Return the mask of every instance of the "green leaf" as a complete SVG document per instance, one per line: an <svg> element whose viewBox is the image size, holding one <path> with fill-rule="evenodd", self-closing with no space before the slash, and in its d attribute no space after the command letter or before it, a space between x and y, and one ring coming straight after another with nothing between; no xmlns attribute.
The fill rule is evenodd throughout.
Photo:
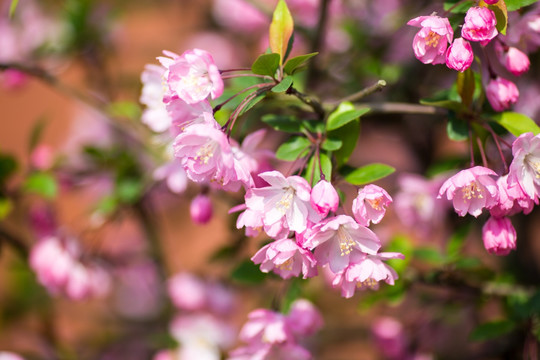
<svg viewBox="0 0 540 360"><path fill-rule="evenodd" d="M422 105L428 105L443 108L457 112L460 112L466 110L466 109L463 104L457 101L450 100L446 100L434 101L426 99L419 100Z"/></svg>
<svg viewBox="0 0 540 360"><path fill-rule="evenodd" d="M328 118L326 127L329 131L337 129L347 124L352 121L358 119L362 115L368 112L370 108L355 109L354 105L349 102L342 102L335 111L330 114Z"/></svg>
<svg viewBox="0 0 540 360"><path fill-rule="evenodd" d="M457 141L461 141L469 139L469 128L466 122L456 116L457 115L453 112L448 113L447 127L447 131L448 137L452 140Z"/></svg>
<svg viewBox="0 0 540 360"><path fill-rule="evenodd" d="M319 153L319 157L315 156L311 157L307 165L306 172L304 178L314 186L316 184L321 180L321 171L324 175L325 179L331 179L332 171L332 164L330 159L327 154L323 153Z"/></svg>
<svg viewBox="0 0 540 360"><path fill-rule="evenodd" d="M451 10L451 13L466 13L470 7L475 6L475 1L470 0L472 1L466 1L462 3L461 3ZM444 4L444 10L447 11L459 2L459 0L452 0L450 1L446 1Z"/></svg>
<svg viewBox="0 0 540 360"><path fill-rule="evenodd" d="M470 229L470 223L468 223L463 226L459 227L451 236L446 247L446 252L449 257L458 259L462 249L467 235Z"/></svg>
<svg viewBox="0 0 540 360"><path fill-rule="evenodd" d="M261 55L257 58L253 64L251 69L254 74L262 75L266 75L274 77L279 66L280 59L280 55L276 53L269 54L265 54Z"/></svg>
<svg viewBox="0 0 540 360"><path fill-rule="evenodd" d="M479 6L486 7L494 12L496 19L497 23L496 24L496 28L501 34L506 35L506 31L508 22L508 12L507 7L504 1L498 1L497 3L490 5L487 4L482 0L479 2Z"/></svg>
<svg viewBox="0 0 540 360"><path fill-rule="evenodd" d="M537 2L539 0L505 0L506 5L508 11L513 11L521 9L523 7L531 5Z"/></svg>
<svg viewBox="0 0 540 360"><path fill-rule="evenodd" d="M287 91L292 84L293 82L293 78L291 77L285 77L282 81L271 89L272 92L279 93Z"/></svg>
<svg viewBox="0 0 540 360"><path fill-rule="evenodd" d="M294 161L305 153L311 144L309 140L304 137L296 136L290 138L277 149L276 154L276 158L287 161Z"/></svg>
<svg viewBox="0 0 540 360"><path fill-rule="evenodd" d="M15 158L13 156L5 154L0 154L0 184L4 183L10 176L14 174L17 169L17 162Z"/></svg>
<svg viewBox="0 0 540 360"><path fill-rule="evenodd" d="M534 121L524 114L512 112L502 112L504 113L499 113L492 116L492 119L506 129L511 133L517 137L524 133L531 132L535 135L538 135L540 132L540 128Z"/></svg>
<svg viewBox="0 0 540 360"><path fill-rule="evenodd" d="M9 17L12 18L15 12L19 2L19 0L12 0L11 5L10 3L9 13Z"/></svg>
<svg viewBox="0 0 540 360"><path fill-rule="evenodd" d="M325 177L325 179L330 180L332 177L332 163L328 155L324 153L320 153L320 163L322 171Z"/></svg>
<svg viewBox="0 0 540 360"><path fill-rule="evenodd" d="M284 0L279 0L279 1L274 11L272 20L269 31L269 39L271 51L274 53L279 54L279 65L281 65L284 59L289 41L294 29L294 22L286 3Z"/></svg>
<svg viewBox="0 0 540 360"><path fill-rule="evenodd" d="M13 208L13 205L10 199L8 198L0 198L0 220L2 220L6 218L11 212Z"/></svg>
<svg viewBox="0 0 540 360"><path fill-rule="evenodd" d="M40 195L46 198L52 199L56 196L58 189L57 183L55 179L52 175L47 173L37 172L29 175L24 184L23 187L26 191Z"/></svg>
<svg viewBox="0 0 540 360"><path fill-rule="evenodd" d="M107 111L109 115L113 117L126 118L132 120L136 120L140 118L141 114L141 108L137 103L129 101L117 101L119 102L114 102L109 105Z"/></svg>
<svg viewBox="0 0 540 360"><path fill-rule="evenodd" d="M250 259L246 259L237 266L231 273L231 278L236 281L241 283L255 285L259 284L264 281L268 274L261 272L258 266L254 264Z"/></svg>
<svg viewBox="0 0 540 360"><path fill-rule="evenodd" d="M284 67L284 72L288 74L293 74L299 67L303 66L306 61L315 56L318 55L318 51L313 53L297 56L292 58L287 61Z"/></svg>
<svg viewBox="0 0 540 360"><path fill-rule="evenodd" d="M378 163L373 163L354 170L345 176L345 180L350 183L354 185L362 185L371 183L375 181L383 178L395 172L395 168L384 164Z"/></svg>
<svg viewBox="0 0 540 360"><path fill-rule="evenodd" d="M360 131L360 120L355 120L343 126L338 129L331 131L327 132L327 138L340 139L343 143L340 149L333 152L338 167L340 167L347 163L349 158L353 152L356 146Z"/></svg>
<svg viewBox="0 0 540 360"><path fill-rule="evenodd" d="M418 248L414 250L413 255L416 258L425 262L430 263L435 265L439 265L445 262L445 257L441 254L439 250L433 248L427 247L421 247L423 248Z"/></svg>
<svg viewBox="0 0 540 360"><path fill-rule="evenodd" d="M238 116L240 116L246 113L258 103L262 100L263 100L265 96L266 95L262 94L258 96L257 96L249 101L247 105L241 110Z"/></svg>
<svg viewBox="0 0 540 360"><path fill-rule="evenodd" d="M112 196L104 196L98 203L96 207L97 211L104 215L109 215L115 212L118 206L118 201L116 197Z"/></svg>
<svg viewBox="0 0 540 360"><path fill-rule="evenodd" d="M293 116L271 114L267 114L262 117L262 121L267 124L274 129L278 131L286 132L291 133L297 133L301 132L301 125L297 118Z"/></svg>
<svg viewBox="0 0 540 360"><path fill-rule="evenodd" d="M323 142L321 146L322 149L329 151L333 151L338 150L342 147L343 143L344 142L338 139L326 138Z"/></svg>
<svg viewBox="0 0 540 360"><path fill-rule="evenodd" d="M290 279L290 283L281 305L281 313L285 314L289 313L292 303L296 300L301 297L302 291L302 283L306 281L299 278L295 277Z"/></svg>
<svg viewBox="0 0 540 360"><path fill-rule="evenodd" d="M123 179L119 181L116 187L116 194L119 200L124 203L132 204L136 202L140 197L142 193L143 189L143 185L141 181L137 179L127 178L128 179Z"/></svg>
<svg viewBox="0 0 540 360"><path fill-rule="evenodd" d="M463 104L468 108L472 103L475 90L475 81L474 72L470 68L462 72L458 72L457 79L456 84L457 82L457 90L462 100Z"/></svg>
<svg viewBox="0 0 540 360"><path fill-rule="evenodd" d="M509 320L501 320L499 321L495 321L482 324L475 328L470 335L471 340L476 341L482 341L486 340L493 339L506 334L512 331L516 328L516 324Z"/></svg>

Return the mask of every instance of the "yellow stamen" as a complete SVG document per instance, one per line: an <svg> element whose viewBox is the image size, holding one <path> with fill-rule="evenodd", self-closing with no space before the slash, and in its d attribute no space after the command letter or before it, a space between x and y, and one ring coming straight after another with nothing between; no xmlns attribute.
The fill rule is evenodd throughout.
<svg viewBox="0 0 540 360"><path fill-rule="evenodd" d="M482 199L483 197L483 190L477 186L479 185L474 181L467 186L463 188L462 189L463 195L466 199L470 200L473 198L477 198Z"/></svg>
<svg viewBox="0 0 540 360"><path fill-rule="evenodd" d="M432 47L436 47L439 45L439 41L441 37L442 36L432 31L430 31L430 33L426 36L425 41L426 45Z"/></svg>
<svg viewBox="0 0 540 360"><path fill-rule="evenodd" d="M341 254L341 256L347 255L351 253L352 252L352 248L356 245L356 243L352 238L350 234L340 226L337 231L337 232Z"/></svg>

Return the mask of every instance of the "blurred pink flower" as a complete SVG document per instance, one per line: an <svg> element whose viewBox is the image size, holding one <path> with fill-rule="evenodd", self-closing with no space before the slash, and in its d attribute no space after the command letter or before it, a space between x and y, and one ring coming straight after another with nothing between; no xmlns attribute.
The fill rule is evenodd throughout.
<svg viewBox="0 0 540 360"><path fill-rule="evenodd" d="M38 170L42 170L43 171L47 170L51 168L54 162L54 154L53 150L50 146L43 144L38 144L32 151L30 155L30 162L31 166Z"/></svg>
<svg viewBox="0 0 540 360"><path fill-rule="evenodd" d="M257 343L276 344L285 343L293 340L293 336L287 325L285 316L270 310L264 309L258 309L248 313L248 321L243 325L238 338L247 343Z"/></svg>
<svg viewBox="0 0 540 360"><path fill-rule="evenodd" d="M218 23L235 31L247 34L259 34L267 29L267 28L270 23L270 15L267 16L256 7L245 0L215 0L212 13Z"/></svg>
<svg viewBox="0 0 540 360"><path fill-rule="evenodd" d="M396 319L389 317L379 317L374 322L371 330L376 342L378 350L388 359L393 360L400 360L407 357L407 353L405 336L405 332L402 324Z"/></svg>
<svg viewBox="0 0 540 360"><path fill-rule="evenodd" d="M503 111L509 108L513 104L517 103L519 96L519 91L514 83L506 79L500 77L494 78L496 79L491 79L486 88L486 96L493 109L496 111Z"/></svg>
<svg viewBox="0 0 540 360"><path fill-rule="evenodd" d="M139 99L140 103L146 106L141 116L141 121L151 129L156 132L163 132L169 129L171 125L171 118L167 112L166 106L164 102L165 91L162 78L165 72L165 68L151 64L147 64L141 75L141 81L143 85L140 98Z"/></svg>
<svg viewBox="0 0 540 360"><path fill-rule="evenodd" d="M524 133L515 140L512 146L513 159L510 168L508 176L508 182L511 187L518 185L529 198L538 205L540 193L540 135L535 136L531 133Z"/></svg>
<svg viewBox="0 0 540 360"><path fill-rule="evenodd" d="M385 214L386 208L392 201L392 199L388 193L382 188L376 185L370 184L360 189L357 196L353 201L352 206L352 210L355 218L358 223L363 226L369 226L371 221L372 223L377 224L381 221Z"/></svg>
<svg viewBox="0 0 540 360"><path fill-rule="evenodd" d="M200 102L192 104L189 104L179 98L170 98L172 99L167 99L166 110L171 121L170 126L170 130L173 136L175 136L186 130L190 125L199 124L206 124L220 130L219 124L215 121L212 108L208 101L204 100Z"/></svg>
<svg viewBox="0 0 540 360"><path fill-rule="evenodd" d="M474 59L474 55L470 43L462 38L457 38L450 46L447 52L446 57L446 65L450 68L462 72L470 67Z"/></svg>
<svg viewBox="0 0 540 360"><path fill-rule="evenodd" d="M459 216L464 216L468 213L476 217L480 215L484 207L489 209L496 205L498 201L498 187L495 180L491 176L497 175L493 170L480 166L472 167L461 171L444 182L439 191L438 199L446 193L448 200L453 200L454 209Z"/></svg>
<svg viewBox="0 0 540 360"><path fill-rule="evenodd" d="M188 273L179 273L170 278L167 283L168 294L172 302L178 309L183 310L192 311L201 310L205 308L207 304L207 298L209 294L207 292L206 285L200 278Z"/></svg>
<svg viewBox="0 0 540 360"><path fill-rule="evenodd" d="M507 255L516 248L516 232L510 220L506 217L498 218L490 217L484 225L482 231L482 235L485 248L489 253L501 256L502 255Z"/></svg>
<svg viewBox="0 0 540 360"><path fill-rule="evenodd" d="M190 205L190 213L191 219L194 223L199 224L206 224L211 220L213 212L212 207L212 203L209 197L203 194L200 194L193 198Z"/></svg>
<svg viewBox="0 0 540 360"><path fill-rule="evenodd" d="M323 319L318 309L309 301L305 299L297 299L292 304L289 312L286 318L287 323L293 334L299 338L303 338L314 334L320 330L323 326Z"/></svg>
<svg viewBox="0 0 540 360"><path fill-rule="evenodd" d="M499 42L496 42L495 49L498 57L500 61L506 68L509 71L515 76L519 76L528 71L530 66L530 62L529 57L525 53L518 49L514 47L509 47Z"/></svg>
<svg viewBox="0 0 540 360"><path fill-rule="evenodd" d="M297 277L302 273L304 279L317 275L316 262L311 253L298 245L292 239L281 239L273 242L260 249L251 259L256 264L261 264L260 268L262 272L267 273L272 270L284 279L288 279L292 277Z"/></svg>
<svg viewBox="0 0 540 360"><path fill-rule="evenodd" d="M496 27L496 18L493 11L485 7L472 7L467 11L461 33L462 37L470 41L480 42L485 45L498 34Z"/></svg>
<svg viewBox="0 0 540 360"><path fill-rule="evenodd" d="M420 16L409 21L407 24L413 26L422 28L415 36L413 43L413 49L416 57L422 62L426 64L443 64L446 60L445 56L448 44L452 43L453 35L453 31L447 18L443 18L436 16Z"/></svg>
<svg viewBox="0 0 540 360"><path fill-rule="evenodd" d="M25 360L22 357L12 352L0 351L0 360Z"/></svg>
<svg viewBox="0 0 540 360"><path fill-rule="evenodd" d="M186 172L183 167L181 162L179 158L174 158L166 163L160 166L154 170L152 175L154 180L158 181L165 180L168 188L171 192L179 194L184 192L188 184L188 180Z"/></svg>

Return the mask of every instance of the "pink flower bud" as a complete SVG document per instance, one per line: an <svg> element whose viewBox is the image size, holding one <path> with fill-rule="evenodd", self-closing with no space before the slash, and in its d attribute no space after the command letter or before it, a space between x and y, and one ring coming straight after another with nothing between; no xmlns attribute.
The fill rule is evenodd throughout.
<svg viewBox="0 0 540 360"><path fill-rule="evenodd" d="M501 256L502 255L507 255L516 248L516 232L511 222L507 217L499 218L490 217L483 227L483 240L485 248L489 253Z"/></svg>
<svg viewBox="0 0 540 360"><path fill-rule="evenodd" d="M34 148L30 156L30 162L32 166L36 169L41 170L47 170L52 167L54 158L52 149L49 145L41 144Z"/></svg>
<svg viewBox="0 0 540 360"><path fill-rule="evenodd" d="M411 20L406 24L413 26L420 27L421 29L415 36L413 43L413 49L416 57L422 62L426 64L441 64L445 62L445 55L448 43L452 41L453 35L453 31L447 18L443 18L436 16L421 16Z"/></svg>
<svg viewBox="0 0 540 360"><path fill-rule="evenodd" d="M485 3L489 5L491 5L495 4L500 0L484 0Z"/></svg>
<svg viewBox="0 0 540 360"><path fill-rule="evenodd" d="M496 18L493 11L484 7L471 7L467 12L465 18L465 22L462 28L462 37L468 40L473 41L482 42L482 45L485 45L498 34L496 27Z"/></svg>
<svg viewBox="0 0 540 360"><path fill-rule="evenodd" d="M446 65L450 68L462 72L469 68L473 62L474 56L470 43L462 38L458 38L451 44L446 54Z"/></svg>
<svg viewBox="0 0 540 360"><path fill-rule="evenodd" d="M314 186L311 192L310 202L313 209L315 209L320 215L324 216L328 215L329 211L335 212L339 204L339 197L335 189L330 182L325 180L321 180Z"/></svg>
<svg viewBox="0 0 540 360"><path fill-rule="evenodd" d="M192 221L197 224L205 224L211 220L212 216L212 204L210 199L207 195L200 194L193 199L190 206L190 213Z"/></svg>
<svg viewBox="0 0 540 360"><path fill-rule="evenodd" d="M513 75L518 76L528 71L530 66L530 61L528 57L525 53L514 47L510 47L500 55L500 60L503 64Z"/></svg>
<svg viewBox="0 0 540 360"><path fill-rule="evenodd" d="M496 111L503 111L509 108L512 104L516 103L519 97L519 91L514 83L506 79L499 77L495 78L497 79L492 79L489 83L486 89L486 95L488 100L492 107Z"/></svg>

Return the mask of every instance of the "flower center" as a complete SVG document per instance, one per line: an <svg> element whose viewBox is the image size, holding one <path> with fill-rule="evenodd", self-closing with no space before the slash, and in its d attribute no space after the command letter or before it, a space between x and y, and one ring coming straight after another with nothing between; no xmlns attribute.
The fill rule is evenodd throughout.
<svg viewBox="0 0 540 360"><path fill-rule="evenodd" d="M525 157L525 161L530 168L532 169L535 175L536 179L540 179L540 159L536 157L528 155L528 156Z"/></svg>
<svg viewBox="0 0 540 360"><path fill-rule="evenodd" d="M366 199L366 200L371 207L376 210L381 210L382 208L381 204L383 200L383 198L381 197L374 199Z"/></svg>
<svg viewBox="0 0 540 360"><path fill-rule="evenodd" d="M483 193L482 189L478 187L478 184L474 181L473 180L470 184L463 188L462 187L463 197L469 200L473 198L477 198L482 199L483 197Z"/></svg>
<svg viewBox="0 0 540 360"><path fill-rule="evenodd" d="M213 156L214 154L215 148L215 144L211 142L202 146L202 147L197 150L196 155L194 159L200 163L198 164L208 164L208 163Z"/></svg>
<svg viewBox="0 0 540 360"><path fill-rule="evenodd" d="M277 266L277 268L283 271L292 271L292 268L293 262L292 258L289 258L288 260L281 264Z"/></svg>
<svg viewBox="0 0 540 360"><path fill-rule="evenodd" d="M337 231L337 233L339 241L339 245L341 253L341 256L347 255L351 253L352 252L352 248L356 245L356 243L352 238L350 234L340 226Z"/></svg>
<svg viewBox="0 0 540 360"><path fill-rule="evenodd" d="M362 289L369 288L373 290L376 290L378 287L378 282L372 278L368 278L362 282L358 282L356 286L357 286L358 289Z"/></svg>
<svg viewBox="0 0 540 360"><path fill-rule="evenodd" d="M441 35L438 34L432 31L431 30L427 36L426 35L425 41L426 45L432 47L436 47L438 46Z"/></svg>
<svg viewBox="0 0 540 360"><path fill-rule="evenodd" d="M281 213L285 214L286 211L291 207L295 192L294 188L290 187L286 188L284 188L285 192L280 200L276 203L276 207Z"/></svg>

